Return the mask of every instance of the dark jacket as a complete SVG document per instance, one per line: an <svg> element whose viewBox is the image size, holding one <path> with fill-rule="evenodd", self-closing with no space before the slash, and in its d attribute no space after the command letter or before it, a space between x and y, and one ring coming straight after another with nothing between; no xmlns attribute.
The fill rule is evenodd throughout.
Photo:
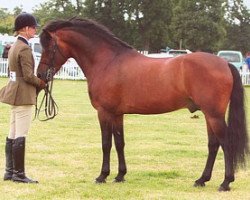
<svg viewBox="0 0 250 200"><path fill-rule="evenodd" d="M2 58L8 58L8 53L11 46L10 45L6 45L4 48L2 55Z"/></svg>

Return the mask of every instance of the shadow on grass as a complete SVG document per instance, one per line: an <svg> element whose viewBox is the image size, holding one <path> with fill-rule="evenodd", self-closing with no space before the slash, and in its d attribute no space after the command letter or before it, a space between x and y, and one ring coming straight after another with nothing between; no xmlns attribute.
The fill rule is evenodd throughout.
<svg viewBox="0 0 250 200"><path fill-rule="evenodd" d="M136 174L136 178L137 180L146 179L155 179L153 178L160 179L175 179L179 177L184 177L182 176L184 175L179 172L174 170L172 171L144 171L137 173Z"/></svg>

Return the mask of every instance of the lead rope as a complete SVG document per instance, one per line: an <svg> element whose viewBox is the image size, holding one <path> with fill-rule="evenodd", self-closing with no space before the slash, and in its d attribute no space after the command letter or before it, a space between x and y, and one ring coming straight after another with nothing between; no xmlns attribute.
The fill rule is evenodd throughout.
<svg viewBox="0 0 250 200"><path fill-rule="evenodd" d="M41 103L39 107L38 108L36 104L35 120L36 118L40 121L47 121L53 119L58 113L58 106L55 101L53 97L52 96L53 80L52 78L52 81L48 82L47 86L44 89L44 95L42 99ZM41 119L40 116L41 111L44 111L46 117L45 119ZM45 106L44 110L42 110L43 103Z"/></svg>
<svg viewBox="0 0 250 200"><path fill-rule="evenodd" d="M41 103L39 107L38 108L36 104L35 120L36 118L40 121L47 121L54 118L58 113L58 107L53 97L52 96L53 81L54 69L55 71L54 64L55 59L56 47L59 51L59 49L57 45L56 38L52 41L54 41L53 52L54 53L50 55L50 62L52 62L48 65L49 67L46 72L46 79L48 82L46 88L44 88L44 95L42 99ZM45 104L44 112L46 117L45 119L40 119L40 112L41 114L43 104ZM61 55L64 57L62 53Z"/></svg>

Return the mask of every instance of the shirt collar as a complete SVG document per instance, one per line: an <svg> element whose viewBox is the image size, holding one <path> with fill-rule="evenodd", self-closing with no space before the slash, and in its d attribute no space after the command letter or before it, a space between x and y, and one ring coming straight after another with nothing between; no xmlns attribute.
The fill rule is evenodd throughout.
<svg viewBox="0 0 250 200"><path fill-rule="evenodd" d="M29 45L29 44L28 40L24 37L20 35L19 34L17 39L18 39L22 41L28 45Z"/></svg>

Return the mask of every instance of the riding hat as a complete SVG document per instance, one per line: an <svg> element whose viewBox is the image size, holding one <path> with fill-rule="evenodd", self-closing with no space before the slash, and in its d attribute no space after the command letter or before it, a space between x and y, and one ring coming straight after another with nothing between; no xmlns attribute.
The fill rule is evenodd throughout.
<svg viewBox="0 0 250 200"><path fill-rule="evenodd" d="M39 25L36 20L34 16L28 13L24 12L20 14L16 17L15 22L14 31L17 31L23 28L24 27L28 26L31 27L33 26L38 27Z"/></svg>

